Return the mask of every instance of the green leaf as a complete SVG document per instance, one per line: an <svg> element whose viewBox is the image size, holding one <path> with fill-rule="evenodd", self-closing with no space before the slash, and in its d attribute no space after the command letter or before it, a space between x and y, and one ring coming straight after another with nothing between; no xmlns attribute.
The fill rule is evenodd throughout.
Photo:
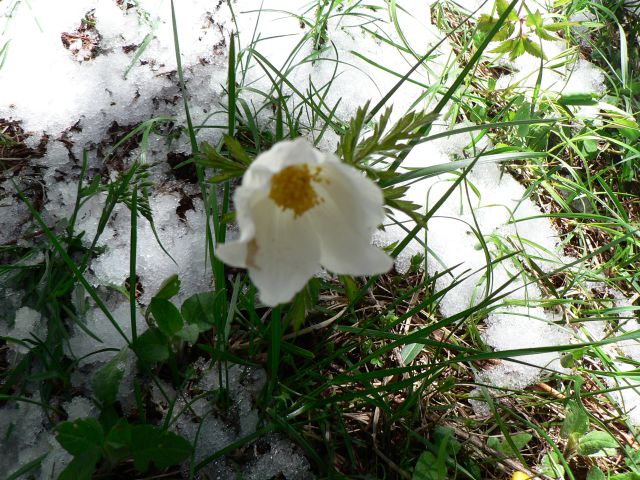
<svg viewBox="0 0 640 480"><path fill-rule="evenodd" d="M223 138L224 142L232 157L236 160L247 166L252 162L251 158L247 154L242 146L235 138L228 135L224 133Z"/></svg>
<svg viewBox="0 0 640 480"><path fill-rule="evenodd" d="M488 33L494 27L497 22L497 19L487 14L481 14L477 22L477 29L484 33Z"/></svg>
<svg viewBox="0 0 640 480"><path fill-rule="evenodd" d="M111 459L113 463L117 463L131 456L132 443L131 432L131 425L122 417L111 429L107 435L104 445L104 449L107 456Z"/></svg>
<svg viewBox="0 0 640 480"><path fill-rule="evenodd" d="M154 297L150 303L149 308L160 330L171 339L183 326L183 319L177 307L172 303L169 300L161 299Z"/></svg>
<svg viewBox="0 0 640 480"><path fill-rule="evenodd" d="M59 475L58 480L91 480L96 469L96 465L101 457L100 451L96 450L89 450L74 457L72 461L67 466Z"/></svg>
<svg viewBox="0 0 640 480"><path fill-rule="evenodd" d="M244 164L225 157L220 154L206 142L202 142L201 147L201 153L197 158L197 162L204 167L215 169L219 171L217 175L209 180L213 182L220 181L219 179L228 179L242 176L247 168Z"/></svg>
<svg viewBox="0 0 640 480"><path fill-rule="evenodd" d="M588 106L597 104L597 102L593 97L593 93L571 93L567 94L562 94L558 102L559 104L567 106Z"/></svg>
<svg viewBox="0 0 640 480"><path fill-rule="evenodd" d="M525 51L531 55L537 58L546 59L546 57L543 52L540 45L526 37L522 39L522 40Z"/></svg>
<svg viewBox="0 0 640 480"><path fill-rule="evenodd" d="M143 473L147 471L152 462L157 468L164 469L179 464L190 456L192 451L192 445L184 438L171 432L164 431L157 427L150 425L137 425L131 427L131 433L132 451L135 468Z"/></svg>
<svg viewBox="0 0 640 480"><path fill-rule="evenodd" d="M125 366L124 361L127 354L127 350L122 350L116 355L110 361L99 369L94 376L92 382L92 389L94 394L103 405L112 405L116 400L120 384L124 374Z"/></svg>
<svg viewBox="0 0 640 480"><path fill-rule="evenodd" d="M589 426L589 419L587 414L583 407L573 400L568 400L565 411L565 419L562 426L561 432L562 438L568 438L573 435L576 436L583 436L588 432Z"/></svg>
<svg viewBox="0 0 640 480"><path fill-rule="evenodd" d="M538 28L542 28L543 24L543 19L541 14L539 10L535 10L537 11L534 13L529 13L527 16L526 22L527 26L537 29Z"/></svg>
<svg viewBox="0 0 640 480"><path fill-rule="evenodd" d="M526 50L525 43L525 38L521 37L515 41L515 45L511 52L510 52L509 57L512 61L524 54Z"/></svg>
<svg viewBox="0 0 640 480"><path fill-rule="evenodd" d="M497 437L489 437L487 440L487 446L499 452L508 457L515 455L518 452L514 452L512 447L506 439L501 440ZM517 450L520 451L532 440L533 436L526 432L522 432L511 435L510 438Z"/></svg>
<svg viewBox="0 0 640 480"><path fill-rule="evenodd" d="M184 301L181 308L181 312L184 319L188 324L193 324L198 326L201 332L211 329L215 322L216 294L213 292L196 293Z"/></svg>
<svg viewBox="0 0 640 480"><path fill-rule="evenodd" d="M412 480L447 480L447 471L444 462L439 462L437 458L432 453L427 451L421 454L416 465L412 476Z"/></svg>
<svg viewBox="0 0 640 480"><path fill-rule="evenodd" d="M85 419L79 419L72 422L68 421L58 424L55 428L56 434L56 438L62 447L74 456L82 454L88 451L96 450L101 451L104 440L104 433L102 427L96 418L87 418Z"/></svg>
<svg viewBox="0 0 640 480"><path fill-rule="evenodd" d="M555 451L549 453L544 455L541 461L541 469L544 474L550 477L555 478L564 478L564 473L565 473L563 465L560 463L558 455Z"/></svg>
<svg viewBox="0 0 640 480"><path fill-rule="evenodd" d="M424 344L420 343L413 343L411 344L407 344L402 348L401 355L403 365L409 365L417 356L424 348Z"/></svg>
<svg viewBox="0 0 640 480"><path fill-rule="evenodd" d="M626 472L628 473L617 474L609 477L609 480L640 480L640 474L633 472Z"/></svg>
<svg viewBox="0 0 640 480"><path fill-rule="evenodd" d="M488 33L494 28L498 21L498 19L494 17L488 16L490 15L482 14L479 19L477 25L478 30L484 33ZM491 39L492 42L505 40L513 34L515 30L515 23L505 23L502 27Z"/></svg>
<svg viewBox="0 0 640 480"><path fill-rule="evenodd" d="M200 330L196 324L192 324L190 325L185 325L181 330L176 333L176 335L187 342L194 345L197 341L200 333Z"/></svg>
<svg viewBox="0 0 640 480"><path fill-rule="evenodd" d="M626 118L619 118L614 121L616 125L619 129L620 133L626 137L629 142L633 142L637 141L640 136L640 128L638 124L634 121Z"/></svg>
<svg viewBox="0 0 640 480"><path fill-rule="evenodd" d="M604 473L597 467L592 467L589 471L587 475L586 480L606 480L606 477Z"/></svg>
<svg viewBox="0 0 640 480"><path fill-rule="evenodd" d="M579 440L577 452L581 455L601 457L604 456L613 456L617 455L618 443L609 433L600 431L591 431Z"/></svg>
<svg viewBox="0 0 640 480"><path fill-rule="evenodd" d="M509 53L513 51L516 47L518 41L515 39L511 39L505 41L501 43L495 48L490 52L494 53Z"/></svg>
<svg viewBox="0 0 640 480"><path fill-rule="evenodd" d="M168 300L178 294L180 289L181 283L179 278L177 274L175 274L165 279L158 291L153 298Z"/></svg>
<svg viewBox="0 0 640 480"><path fill-rule="evenodd" d="M496 0L496 8L499 15L502 16L507 10L509 6L510 2L507 0ZM508 16L507 19L513 21L518 21L518 16L515 10L511 10L511 11Z"/></svg>
<svg viewBox="0 0 640 480"><path fill-rule="evenodd" d="M133 347L138 357L143 363L150 364L163 361L169 358L169 353L168 340L158 328L150 328L141 335L138 338Z"/></svg>

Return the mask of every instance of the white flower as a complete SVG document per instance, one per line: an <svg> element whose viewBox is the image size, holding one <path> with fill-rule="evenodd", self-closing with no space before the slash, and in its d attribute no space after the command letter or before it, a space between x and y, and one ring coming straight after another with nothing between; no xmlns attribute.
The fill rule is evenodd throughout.
<svg viewBox="0 0 640 480"><path fill-rule="evenodd" d="M342 163L333 155L320 152L303 139L282 141L256 158L244 175L241 186L235 190L234 201L240 233L238 240L218 246L215 253L219 259L235 267L247 268L251 279L258 289L262 303L272 306L291 300L323 266L333 273L350 275L371 275L389 271L393 261L386 253L370 244L371 235L384 218L382 191L377 185L354 168Z"/></svg>

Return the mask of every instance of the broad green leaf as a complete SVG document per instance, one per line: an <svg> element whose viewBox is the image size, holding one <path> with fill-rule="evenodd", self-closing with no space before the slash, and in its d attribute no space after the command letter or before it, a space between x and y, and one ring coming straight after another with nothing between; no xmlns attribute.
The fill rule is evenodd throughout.
<svg viewBox="0 0 640 480"><path fill-rule="evenodd" d="M597 467L592 467L589 471L587 475L586 480L606 480L606 477L604 473Z"/></svg>
<svg viewBox="0 0 640 480"><path fill-rule="evenodd" d="M134 350L143 363L151 364L163 361L169 358L169 353L168 340L158 328L150 328L138 337L137 341L133 345Z"/></svg>
<svg viewBox="0 0 640 480"><path fill-rule="evenodd" d="M201 332L211 329L215 324L216 293L212 292L205 292L203 293L198 293L186 299L183 303L181 308L181 312L184 319L188 324L194 324L198 326Z"/></svg>
<svg viewBox="0 0 640 480"><path fill-rule="evenodd" d="M507 440L496 437L489 437L487 440L487 446L501 453L506 456L512 456L516 454ZM519 451L527 445L532 440L533 436L526 432L522 432L511 435L510 438L517 450Z"/></svg>
<svg viewBox="0 0 640 480"><path fill-rule="evenodd" d="M609 433L600 431L593 431L580 438L577 451L579 455L594 456L613 456L617 454L618 444L616 440Z"/></svg>
<svg viewBox="0 0 640 480"><path fill-rule="evenodd" d="M153 298L168 300L178 294L180 289L181 283L179 278L177 274L175 274L164 280L158 291Z"/></svg>
<svg viewBox="0 0 640 480"><path fill-rule="evenodd" d="M104 445L104 449L107 456L115 463L123 460L131 456L132 443L131 432L131 425L122 417L111 429L108 433Z"/></svg>
<svg viewBox="0 0 640 480"><path fill-rule="evenodd" d="M164 431L157 427L150 425L137 425L131 427L131 433L132 451L135 468L143 473L147 471L152 462L157 467L162 469L179 464L190 456L192 451L192 445L184 438L171 432Z"/></svg>
<svg viewBox="0 0 640 480"><path fill-rule="evenodd" d="M99 369L94 376L92 382L92 389L94 394L103 405L112 405L116 400L120 384L124 374L125 366L124 362L127 354L127 350L122 350L116 355L110 361Z"/></svg>
<svg viewBox="0 0 640 480"><path fill-rule="evenodd" d="M557 453L553 451L549 453L544 455L541 461L541 469L544 474L550 477L555 478L564 478L564 473L565 473L563 465L560 462Z"/></svg>
<svg viewBox="0 0 640 480"><path fill-rule="evenodd" d="M199 336L200 330L197 325L192 324L190 325L186 325L180 330L175 335L179 337L191 344L193 344L197 342Z"/></svg>
<svg viewBox="0 0 640 480"><path fill-rule="evenodd" d="M626 472L628 473L617 474L609 477L609 480L640 480L640 474L633 472Z"/></svg>
<svg viewBox="0 0 640 480"><path fill-rule="evenodd" d="M437 458L432 453L427 451L421 454L416 465L412 476L412 480L447 480L447 471L444 462L438 462Z"/></svg>
<svg viewBox="0 0 640 480"><path fill-rule="evenodd" d="M173 303L168 300L163 299L153 298L150 304L149 308L160 330L171 339L183 326L183 319L177 307Z"/></svg>
<svg viewBox="0 0 640 480"><path fill-rule="evenodd" d="M102 427L96 418L86 418L73 421L62 422L55 427L56 434L56 438L62 447L74 456L93 450L101 450L104 440L104 435Z"/></svg>
<svg viewBox="0 0 640 480"><path fill-rule="evenodd" d="M640 128L638 124L634 121L626 118L619 118L615 120L615 123L618 127L621 133L626 137L629 142L634 142L640 138Z"/></svg>
<svg viewBox="0 0 640 480"><path fill-rule="evenodd" d="M95 471L97 462L101 459L101 455L99 450L89 450L76 455L73 459L59 475L58 480L91 480Z"/></svg>
<svg viewBox="0 0 640 480"><path fill-rule="evenodd" d="M583 436L588 432L589 426L589 419L585 410L574 400L568 400L565 411L565 419L562 426L561 434L564 438L568 438L573 435L578 436Z"/></svg>

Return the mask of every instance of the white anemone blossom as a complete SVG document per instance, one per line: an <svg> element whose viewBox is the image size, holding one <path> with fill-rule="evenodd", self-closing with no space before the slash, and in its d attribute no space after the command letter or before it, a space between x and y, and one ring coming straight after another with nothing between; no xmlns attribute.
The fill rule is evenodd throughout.
<svg viewBox="0 0 640 480"><path fill-rule="evenodd" d="M250 165L234 195L234 201L240 233L239 239L217 246L216 256L224 262L235 267L247 268L251 279L258 289L261 300L265 305L274 306L291 300L322 267L337 274L354 275L371 275L389 271L393 262L388 255L370 243L372 234L384 218L382 191L377 185L356 169L343 163L334 155L320 152L303 139L278 142L273 148L260 154Z"/></svg>

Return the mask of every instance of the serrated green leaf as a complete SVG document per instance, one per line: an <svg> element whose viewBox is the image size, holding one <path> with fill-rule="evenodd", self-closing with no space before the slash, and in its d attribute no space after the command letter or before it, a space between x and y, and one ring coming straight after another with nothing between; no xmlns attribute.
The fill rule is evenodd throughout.
<svg viewBox="0 0 640 480"><path fill-rule="evenodd" d="M579 440L577 452L581 455L592 456L612 456L617 455L618 445L617 441L609 433L601 431L593 431L588 433Z"/></svg>
<svg viewBox="0 0 640 480"><path fill-rule="evenodd" d="M488 15L482 14L479 19L477 25L478 30L484 33L489 33L495 26L498 22L498 18L492 17ZM508 22L502 25L502 28L495 33L491 40L493 42L505 40L513 34L515 30L515 24Z"/></svg>
<svg viewBox="0 0 640 480"><path fill-rule="evenodd" d="M541 47L539 44L526 37L522 39L525 51L531 55L537 58L546 59Z"/></svg>
<svg viewBox="0 0 640 480"><path fill-rule="evenodd" d="M224 133L223 140L225 145L229 151L233 159L247 166L252 162L251 158L247 154L241 144L235 138L228 135Z"/></svg>
<svg viewBox="0 0 640 480"><path fill-rule="evenodd" d="M589 427L589 418L585 410L574 400L568 400L565 410L565 419L562 426L561 432L562 438L568 438L573 435L581 436L587 434Z"/></svg>
<svg viewBox="0 0 640 480"><path fill-rule="evenodd" d="M526 51L525 42L525 37L519 37L519 38L515 40L515 44L512 50L509 54L509 56L510 60L514 60L519 57L523 55Z"/></svg>
<svg viewBox="0 0 640 480"><path fill-rule="evenodd" d="M180 289L181 283L177 273L165 279L164 281L153 298L168 300L178 294Z"/></svg>
<svg viewBox="0 0 640 480"><path fill-rule="evenodd" d="M179 464L190 456L192 451L192 445L184 438L171 432L163 431L159 428L151 425L136 425L131 427L131 433L132 451L135 468L144 474L149 468L152 463L158 468L163 469Z"/></svg>
<svg viewBox="0 0 640 480"><path fill-rule="evenodd" d="M543 19L541 14L539 10L536 10L536 12L527 14L526 23L528 27L535 28L542 28L543 24Z"/></svg>
<svg viewBox="0 0 640 480"><path fill-rule="evenodd" d="M483 14L478 18L477 25L477 29L484 33L488 33L494 27L497 22L497 19L487 14Z"/></svg>
<svg viewBox="0 0 640 480"><path fill-rule="evenodd" d="M543 27L547 30L552 31L559 31L569 27L580 25L580 23L578 22L553 22L551 23L547 24Z"/></svg>
<svg viewBox="0 0 640 480"><path fill-rule="evenodd" d="M499 15L502 16L507 10L509 6L510 2L507 0L496 0L496 9ZM518 16L515 10L511 10L511 11L508 16L507 19L513 21L518 21Z"/></svg>
<svg viewBox="0 0 640 480"><path fill-rule="evenodd" d="M177 307L173 303L168 300L160 299L154 297L149 305L149 309L159 328L162 332L170 338L174 336L178 331L182 329L184 322L181 314Z"/></svg>
<svg viewBox="0 0 640 480"><path fill-rule="evenodd" d="M514 39L510 39L503 42L491 51L493 53L509 53L513 51L516 46L518 40Z"/></svg>

